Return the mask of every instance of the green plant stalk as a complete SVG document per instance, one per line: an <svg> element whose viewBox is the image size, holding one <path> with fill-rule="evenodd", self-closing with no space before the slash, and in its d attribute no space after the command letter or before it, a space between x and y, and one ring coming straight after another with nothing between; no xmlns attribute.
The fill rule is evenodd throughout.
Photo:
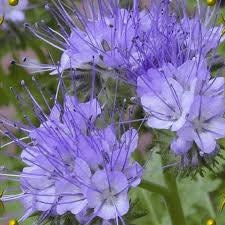
<svg viewBox="0 0 225 225"><path fill-rule="evenodd" d="M169 197L168 197L164 200L166 200L167 207L170 215L171 221L173 225L186 225L186 223L185 218L180 199L177 186L176 177L172 171L168 170L163 170L164 180L167 186L169 193ZM167 165L166 157L165 159L162 155L161 159L162 161L162 165Z"/></svg>
<svg viewBox="0 0 225 225"><path fill-rule="evenodd" d="M169 194L169 196L166 196L165 201L170 215L171 221L173 225L186 225L185 218L180 199L177 187L176 178L173 173L172 173L169 171L164 171L164 178L168 188Z"/></svg>

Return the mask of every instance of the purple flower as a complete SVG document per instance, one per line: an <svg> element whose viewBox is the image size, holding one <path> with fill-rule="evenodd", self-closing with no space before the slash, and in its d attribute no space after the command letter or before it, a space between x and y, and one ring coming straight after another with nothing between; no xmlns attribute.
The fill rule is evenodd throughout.
<svg viewBox="0 0 225 225"><path fill-rule="evenodd" d="M123 173L115 171L113 172L109 172L102 170L96 172L92 177L91 185L92 183L92 188L87 190L87 198L89 207L94 209L95 214L100 217L106 220L117 218L122 216L128 212L129 208L128 188L129 186L126 176Z"/></svg>
<svg viewBox="0 0 225 225"><path fill-rule="evenodd" d="M138 136L137 131L130 128L117 138L115 125L111 124L105 128L97 128L95 124L97 116L101 114L101 108L99 103L95 98L85 103L81 103L74 97L65 95L63 105L56 103L52 109L49 116L46 116L39 128L31 127L28 131L29 138L31 142L27 144L12 136L12 138L19 146L24 148L22 152L21 157L26 166L19 177L22 194L18 197L24 206L25 210L25 214L20 220L24 220L33 213L40 212L47 216L63 215L68 212L74 214L81 221L91 222L96 216L104 220L122 220L122 216L128 212L129 208L129 198L128 193L129 189L136 186L140 183L142 174L142 167L136 162L131 159L132 152L137 148ZM15 199L12 194L12 198L7 197L2 199L4 201ZM96 197L98 201L93 201Z"/></svg>
<svg viewBox="0 0 225 225"><path fill-rule="evenodd" d="M224 78L220 77L211 78L210 73L205 60L201 57L195 57L191 60L186 61L178 67L170 63L164 64L160 69L149 69L148 72L137 78L137 93L140 98L142 106L147 114L147 125L153 128L162 129L169 129L176 132L177 137L171 142L171 148L175 154L183 156L187 155L195 142L199 149L199 154L202 155L205 153L210 154L216 151L216 140L225 136L225 120L223 119L224 111Z"/></svg>
<svg viewBox="0 0 225 225"><path fill-rule="evenodd" d="M183 126L186 121L186 117L189 112L191 106L193 102L196 89L197 77L205 76L205 69L202 71L195 60L190 60L181 65L180 67L176 68L170 64L168 65L164 65L162 69L149 69L147 73L137 78L137 91L140 98L145 111L149 114L148 118L147 123L150 127L161 129L170 129L173 131L177 131Z"/></svg>
<svg viewBox="0 0 225 225"><path fill-rule="evenodd" d="M199 17L198 15L197 17L193 19L187 18L188 17L183 18L181 25L183 29L184 37L186 44L190 50L192 50L196 55L196 52L201 52L201 55L205 56L208 53L212 50L217 48L220 43L225 39L221 38L222 30L223 30L222 26L216 27L208 27L203 23Z"/></svg>
<svg viewBox="0 0 225 225"><path fill-rule="evenodd" d="M164 61L171 62L175 56L180 55L181 60L183 56L179 50L180 46L176 22L176 17L170 12L169 5L169 1L164 1L160 2L154 1L150 9L139 12L138 1L135 1L133 8L127 9L122 9L117 1L111 0L109 4L103 1L98 2L96 5L85 5L85 12L81 11L75 4L72 6L74 15L66 9L59 0L59 7L55 8L48 4L46 8L51 11L56 18L62 28L60 33L52 29L46 30L46 35L38 31L27 25L31 32L39 38L45 41L62 52L60 62L58 67L49 65L40 65L40 67L34 66L38 71L43 70L50 70L55 67L51 74L57 74L69 68L77 68L93 64L98 64L109 69L125 69L132 73L132 76L136 76L130 70L156 67L161 66ZM54 37L52 42L47 38L48 34ZM63 27L68 27L68 33Z"/></svg>
<svg viewBox="0 0 225 225"><path fill-rule="evenodd" d="M63 179L58 180L55 185L56 187L56 193L60 196L58 196L56 208L56 212L58 215L62 215L69 211L70 212L75 215L81 212L87 205L87 200L85 195L85 191L86 186L82 186L82 184L84 184L88 185L90 177L91 177L91 172L89 167L86 162L81 159L77 158L74 162L76 168L74 168L74 175L73 173L72 177L77 177L71 183L71 178L67 179L69 180Z"/></svg>
<svg viewBox="0 0 225 225"><path fill-rule="evenodd" d="M94 6L95 5L85 5L86 9L85 12L80 11L74 4L74 13L77 20L73 20L74 15L67 11L67 10L59 0L59 7L56 9L49 5L45 7L55 15L62 24L61 25L63 28L65 21L70 33L65 33L65 29L62 29L61 34L51 28L52 34L57 40L60 39L65 42L59 41L61 46L49 41L37 31L36 31L31 27L27 25L27 26L35 35L62 51L62 53L59 65L51 74L56 74L70 68L79 68L89 63L100 64L100 65L104 64L109 67L120 67L130 63L130 61L134 61L135 55L133 40L138 34L137 22L142 18L138 18L139 13L137 9L131 10L122 9L116 1L111 1L112 4L108 4L104 2L100 2ZM87 14L91 16L86 17Z"/></svg>
<svg viewBox="0 0 225 225"><path fill-rule="evenodd" d="M224 112L224 98L216 97L196 96L195 100L192 106L188 116L186 124L179 130L177 134L179 138L186 142L190 142L194 141L197 145L200 150L201 154L208 154L213 152L216 148L216 140L225 136L225 119L223 118ZM176 142L175 149L176 151L178 146L178 142ZM187 144L185 147L187 151Z"/></svg>
<svg viewBox="0 0 225 225"><path fill-rule="evenodd" d="M211 51L217 48L220 43L225 39L221 38L222 30L222 26L211 26L212 19L214 15L210 13L209 18L202 18L201 14L197 13L194 17L188 16L183 2L180 3L182 7L176 6L178 11L181 11L178 16L172 1L167 0L159 1L152 1L150 8L140 11L138 5L138 1L134 1L133 8L124 9L120 7L118 1L110 0L110 2L100 1L95 4L83 5L85 10L81 10L76 4L73 4L70 11L59 1L56 8L50 4L45 7L54 15L62 31L57 31L51 28L47 28L40 26L40 31L28 26L32 33L49 44L61 51L62 53L58 66L52 65L33 65L36 70L41 71L52 70L52 74L58 74L70 68L92 68L97 64L106 70L126 71L126 79L136 81L137 77L145 73L150 69L157 69L163 67L164 64L170 63L176 67L178 67L194 57L205 57ZM30 68L32 65L24 65ZM43 35L42 31L47 31Z"/></svg>

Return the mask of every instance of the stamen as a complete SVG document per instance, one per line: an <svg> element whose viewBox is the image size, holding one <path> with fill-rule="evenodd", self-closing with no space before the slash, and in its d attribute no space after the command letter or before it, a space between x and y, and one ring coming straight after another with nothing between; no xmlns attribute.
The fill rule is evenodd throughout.
<svg viewBox="0 0 225 225"><path fill-rule="evenodd" d="M9 142L3 145L0 145L0 149L5 147L16 142L12 141L10 142ZM18 139L20 140L24 140L29 139L31 138L27 136L25 137Z"/></svg>

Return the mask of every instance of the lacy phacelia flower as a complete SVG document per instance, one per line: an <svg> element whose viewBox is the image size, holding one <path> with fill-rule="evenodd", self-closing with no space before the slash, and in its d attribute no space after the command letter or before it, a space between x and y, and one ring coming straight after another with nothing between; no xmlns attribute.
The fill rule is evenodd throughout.
<svg viewBox="0 0 225 225"><path fill-rule="evenodd" d="M40 31L36 30L29 26L27 26L35 35L63 52L60 60L59 67L51 73L55 74L69 68L78 68L88 63L93 64L100 64L110 68L119 69L124 68L130 71L130 68L151 67L161 64L164 57L170 62L172 57L179 54L178 38L180 37L180 33L177 28L175 22L175 16L170 15L169 5L169 1L158 2L154 1L151 9L139 12L138 1L134 1L134 5L132 9L122 9L117 1L113 0L108 3L104 1L100 1L95 5L88 5L84 7L83 11L77 6L73 5L74 9L73 12L67 11L60 1L57 9L48 4L45 8L49 9L61 24L62 29L61 34L51 28L47 30L48 35L44 34ZM69 28L69 33L63 27L65 26ZM168 55L173 50L173 56ZM47 38L50 33L51 37Z"/></svg>
<svg viewBox="0 0 225 225"><path fill-rule="evenodd" d="M225 111L224 104L224 98L217 97L196 96L194 102L187 118L187 121L183 127L177 133L180 139L187 142L195 141L199 149L201 154L207 153L208 154L213 152L216 148L216 140L225 136L225 120L223 117ZM183 153L188 150L187 146ZM173 147L176 152L176 146L173 146Z"/></svg>
<svg viewBox="0 0 225 225"><path fill-rule="evenodd" d="M199 63L195 60L190 60L181 65L180 67L176 68L170 64L163 66L162 70L150 69L148 70L147 74L138 77L137 83L138 87L137 91L140 98L145 111L149 113L148 122L149 126L160 129L171 129L172 131L176 131L180 129L184 124L186 120L187 115L193 102L198 78L203 80L207 73L207 67L200 71Z"/></svg>
<svg viewBox="0 0 225 225"><path fill-rule="evenodd" d="M210 50L215 49L218 47L219 43L223 41L225 37L222 37L222 30L223 30L222 26L216 27L206 27L206 26L198 17L194 19L184 18L181 23L181 27L183 28L183 37L186 43L187 47L195 53L196 52L201 52L201 54L205 56L206 54L210 52Z"/></svg>
<svg viewBox="0 0 225 225"><path fill-rule="evenodd" d="M28 26L35 35L57 48L63 51L58 69L54 70L51 74L55 74L69 68L78 68L88 63L101 64L111 67L120 67L128 64L132 60L133 46L133 41L134 37L138 36L136 24L138 19L138 10L130 11L120 8L118 2L113 0L111 4L103 1L95 5L87 3L81 11L74 4L74 13L67 12L62 3L59 1L59 7L52 9L52 5L47 5L46 8L50 10L58 19L62 23L61 27L66 26L70 29L69 33L65 33L64 27L61 34L51 29L54 42L50 42L46 37L39 32ZM60 43L60 46L54 43Z"/></svg>
<svg viewBox="0 0 225 225"><path fill-rule="evenodd" d="M154 40L154 35L148 35L152 38L146 38L145 56L136 73L137 79L137 93L146 115L147 125L153 128L160 129L168 129L176 132L177 137L171 142L171 147L175 154L184 156L191 152L194 142L198 148L197 155L201 157L205 154L214 154L217 150L216 140L225 136L225 122L223 118L224 112L224 78L217 76L211 79L210 69L207 65L206 57L213 57L213 52L224 39L222 36L222 26L210 26L213 15L208 9L208 17L204 18L200 16L202 13L200 7L193 18L189 17L184 8L182 13L177 17L169 6L174 2L165 1L161 1L161 13L158 13L156 25L150 25L157 30L156 35L159 40ZM155 46L159 43L160 50L148 51L151 42L151 46ZM163 44L163 40L168 40L168 48ZM215 105L212 108L208 109L209 105ZM159 39L160 35L164 35Z"/></svg>
<svg viewBox="0 0 225 225"><path fill-rule="evenodd" d="M24 11L26 9L28 5L28 1L26 0L20 0L17 5L10 5L8 0L0 0L0 16L4 18L4 20L8 21L17 22L23 22L25 20L25 16Z"/></svg>
<svg viewBox="0 0 225 225"><path fill-rule="evenodd" d="M99 64L108 68L118 70L122 68L126 70L134 81L142 73L147 71L151 68L160 68L166 63L171 63L176 66L179 66L187 60L199 55L204 56L212 50L216 48L223 39L221 36L223 30L222 26L215 27L209 25L213 17L210 13L209 18L201 18L198 14L193 18L189 18L184 10L178 17L171 6L173 2L168 0L160 1L152 1L150 8L140 11L138 5L138 1L134 1L133 8L127 9L122 9L117 0L110 0L108 3L104 1L99 1L95 4L91 4L80 7L75 4L72 5L73 10L67 10L59 0L57 8L51 5L47 5L46 8L51 11L56 18L61 28L61 33L48 27L40 25L40 30L36 30L30 26L28 27L35 35L63 52L58 67L52 71L52 74L56 74L70 68L79 68L87 64L92 65Z"/></svg>
<svg viewBox="0 0 225 225"><path fill-rule="evenodd" d="M41 212L47 216L62 215L68 212L77 216L78 220L87 221L91 222L94 218L98 217L104 220L114 220L121 219L129 211L129 199L128 192L130 188L136 186L140 183L142 174L142 167L136 162L131 160L131 154L137 148L138 136L137 131L131 128L117 138L115 126L111 125L105 128L97 128L95 125L96 118L101 114L101 107L97 100L93 99L85 103L81 103L74 97L66 95L64 99L64 105L62 106L58 103L53 107L49 116L45 116L45 121L42 122L39 128L33 128L28 129L28 136L31 140L30 145L7 133L13 140L16 143L24 148L22 152L21 157L26 166L23 170L20 176L20 183L22 192L17 199L20 199L25 209L25 214L19 221L23 221L32 214L36 212ZM12 200L16 197L8 195L2 197L2 202Z"/></svg>
<svg viewBox="0 0 225 225"><path fill-rule="evenodd" d="M187 61L178 67L176 67L171 64L165 64L161 69L149 69L147 73L139 77L137 81L138 87L137 91L144 109L148 113L147 124L151 127L159 129L169 129L177 132L177 138L171 143L171 147L174 152L179 155L185 155L191 148L194 142L196 143L199 149L199 154L203 156L205 154L210 154L216 151L216 140L225 136L225 121L223 118L224 112L224 78L220 77L210 78L210 73L207 67L206 61L202 58L197 57Z"/></svg>

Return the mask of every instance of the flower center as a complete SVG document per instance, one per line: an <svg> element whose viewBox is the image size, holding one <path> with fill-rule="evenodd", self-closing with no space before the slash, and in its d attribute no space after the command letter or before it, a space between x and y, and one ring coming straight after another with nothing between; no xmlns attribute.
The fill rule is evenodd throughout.
<svg viewBox="0 0 225 225"><path fill-rule="evenodd" d="M115 196L114 190L105 189L102 194L102 197L105 202L105 200L111 203L114 202Z"/></svg>
<svg viewBox="0 0 225 225"><path fill-rule="evenodd" d="M198 132L202 132L203 128L203 121L198 119L195 119L193 122L194 127L195 127Z"/></svg>

